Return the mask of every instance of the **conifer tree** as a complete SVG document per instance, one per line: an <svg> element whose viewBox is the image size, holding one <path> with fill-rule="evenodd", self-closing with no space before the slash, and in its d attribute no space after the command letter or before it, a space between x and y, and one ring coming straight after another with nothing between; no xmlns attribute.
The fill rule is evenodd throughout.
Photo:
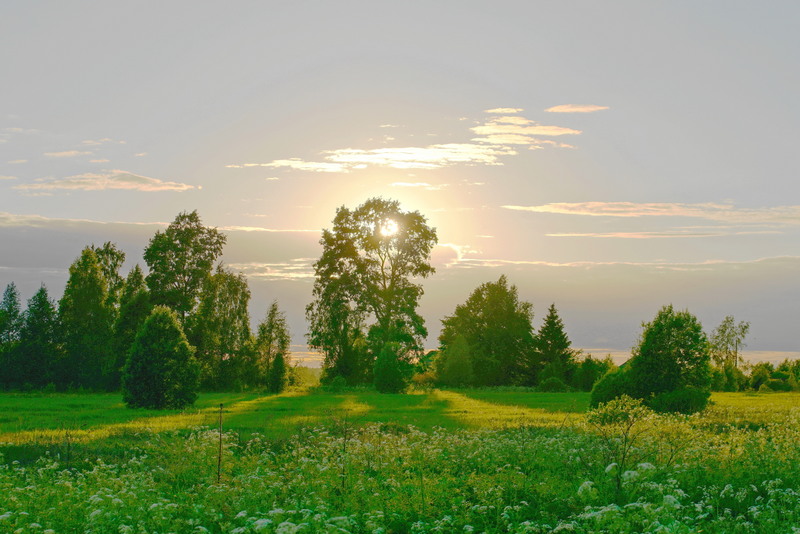
<svg viewBox="0 0 800 534"><path fill-rule="evenodd" d="M125 363L126 356L134 341L137 332L149 315L152 309L149 292L147 288L142 270L137 263L125 279L121 293L119 311L113 330L114 335L112 357L109 361L108 373L110 377L109 384L111 389L117 389L120 384L120 376L121 370Z"/></svg>
<svg viewBox="0 0 800 534"><path fill-rule="evenodd" d="M154 409L171 408L181 408L191 405L196 401L199 384L199 366L193 356L193 351L182 330L176 313L167 307L157 305L140 328L129 352L122 376L122 388L124 401L128 406Z"/></svg>
<svg viewBox="0 0 800 534"><path fill-rule="evenodd" d="M27 301L27 309L24 311L19 344L14 352L16 380L19 385L29 384L34 387L40 388L56 381L55 372L61 356L57 339L57 331L58 323L55 305L48 295L47 288L43 284L38 291Z"/></svg>
<svg viewBox="0 0 800 534"><path fill-rule="evenodd" d="M539 360L543 367L538 380L540 382L548 378L554 377L565 383L569 382L576 366L575 359L576 351L571 348L571 343L565 332L563 322L558 314L555 304L551 305L536 338L536 348Z"/></svg>

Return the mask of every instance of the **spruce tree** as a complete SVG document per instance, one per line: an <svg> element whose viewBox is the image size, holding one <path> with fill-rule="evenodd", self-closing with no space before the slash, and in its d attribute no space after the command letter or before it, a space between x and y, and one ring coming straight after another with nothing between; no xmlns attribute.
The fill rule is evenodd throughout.
<svg viewBox="0 0 800 534"><path fill-rule="evenodd" d="M4 290L2 301L0 301L0 367L2 371L0 375L0 385L9 387L17 384L17 371L15 367L14 353L20 338L21 317L19 293L14 282L10 282Z"/></svg>
<svg viewBox="0 0 800 534"><path fill-rule="evenodd" d="M20 385L27 384L40 388L56 380L56 369L61 356L57 339L57 331L58 323L55 305L48 295L47 288L43 284L38 291L27 301L27 308L23 315L20 339L19 344L14 352L14 356L17 380Z"/></svg>
<svg viewBox="0 0 800 534"><path fill-rule="evenodd" d="M177 314L167 307L157 305L140 328L129 352L122 376L122 389L124 402L130 407L137 407L153 409L174 408L182 408L191 405L196 401L199 384L199 366L193 355L193 350L182 331Z"/></svg>
<svg viewBox="0 0 800 534"><path fill-rule="evenodd" d="M388 342L383 348L376 359L374 367L374 384L377 390L381 393L401 393L407 386L402 367L404 362L401 361L400 356L401 347L398 343L392 342Z"/></svg>
<svg viewBox="0 0 800 534"><path fill-rule="evenodd" d="M575 357L576 351L571 348L571 343L565 332L563 322L558 314L555 304L551 305L536 338L536 348L539 360L543 367L538 380L539 383L548 378L554 377L565 383L569 381L576 366Z"/></svg>

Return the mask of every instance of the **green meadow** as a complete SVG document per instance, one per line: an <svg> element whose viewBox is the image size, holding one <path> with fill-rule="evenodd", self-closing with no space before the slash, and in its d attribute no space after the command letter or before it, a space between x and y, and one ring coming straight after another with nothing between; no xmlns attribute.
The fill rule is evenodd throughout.
<svg viewBox="0 0 800 534"><path fill-rule="evenodd" d="M683 532L797 532L800 512L800 393L715 393L708 409L693 416L657 415L634 403L614 403L590 412L586 393L541 393L520 389L425 390L403 395L380 394L367 389L333 392L301 388L270 396L247 393L206 393L191 410L153 411L126 408L117 394L0 394L0 532L28 533L95 532L163 533L334 532Z"/></svg>

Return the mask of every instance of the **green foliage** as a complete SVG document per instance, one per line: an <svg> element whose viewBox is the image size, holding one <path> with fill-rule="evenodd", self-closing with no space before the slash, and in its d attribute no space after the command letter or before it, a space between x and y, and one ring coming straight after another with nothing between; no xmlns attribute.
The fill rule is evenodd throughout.
<svg viewBox="0 0 800 534"><path fill-rule="evenodd" d="M65 357L56 373L60 385L79 386L92 389L105 389L109 387L109 362L112 361L113 310L109 305L107 289L108 284L104 276L96 254L90 247L85 247L79 257L70 267L68 281L58 308L60 328L65 350Z"/></svg>
<svg viewBox="0 0 800 534"><path fill-rule="evenodd" d="M623 395L630 395L632 388L630 381L629 371L627 367L612 370L603 375L601 379L595 383L591 391L591 395L590 406L597 407Z"/></svg>
<svg viewBox="0 0 800 534"><path fill-rule="evenodd" d="M387 342L401 343L403 354L422 351L422 340L427 334L423 319L417 312L418 302L423 293L422 286L413 282L412 278L426 278L435 271L430 264L430 253L437 240L435 230L428 226L424 217L418 212L403 212L397 201L373 198L353 210L344 207L338 208L331 230L324 229L320 243L323 247L323 254L315 264L314 299L306 311L309 324L309 345L325 353L326 376L342 375L351 384L367 381L371 375L371 362ZM368 351L358 345L367 340ZM374 318L374 322L367 327L366 318Z"/></svg>
<svg viewBox="0 0 800 534"><path fill-rule="evenodd" d="M774 366L768 362L760 362L752 367L749 379L749 387L754 390L759 390L760 387L768 382L772 378L772 374L774 371Z"/></svg>
<svg viewBox="0 0 800 534"><path fill-rule="evenodd" d="M439 352L440 355L437 361L437 368L439 380L442 384L453 387L464 387L474 384L475 380L470 352L470 348L465 338L461 335L457 335L451 344L445 349Z"/></svg>
<svg viewBox="0 0 800 534"><path fill-rule="evenodd" d="M58 343L58 318L54 302L49 297L46 287L42 285L38 291L27 301L27 308L23 315L23 319L20 334L20 342L12 353L14 364L11 368L11 378L19 385L27 383L36 388L41 388L54 382L57 378L54 374L54 370L61 356L61 352Z"/></svg>
<svg viewBox="0 0 800 534"><path fill-rule="evenodd" d="M639 345L635 348L630 364L630 383L635 397L644 398L662 393L684 388L692 388L709 391L711 382L709 344L700 324L694 316L687 311L675 311L670 304L662 308L651 323L643 323L643 331Z"/></svg>
<svg viewBox="0 0 800 534"><path fill-rule="evenodd" d="M509 385L517 379L528 385L534 383L540 364L532 358L534 339L532 323L533 313L531 303L519 301L516 286L509 286L505 276L501 276L497 282L484 283L472 292L465 303L457 306L453 314L442 320L443 328L439 338L441 349L445 350L454 343L458 336L463 336L469 347L476 386Z"/></svg>
<svg viewBox="0 0 800 534"><path fill-rule="evenodd" d="M267 389L272 393L281 393L286 387L288 380L288 369L284 354L280 352L275 355L275 356L269 368L266 381Z"/></svg>
<svg viewBox="0 0 800 534"><path fill-rule="evenodd" d="M265 317L258 326L254 352L255 356L253 373L257 379L256 384L265 383L277 358L281 357L284 367L287 363L291 339L285 315L279 308L277 301L273 301L270 306Z"/></svg>
<svg viewBox="0 0 800 534"><path fill-rule="evenodd" d="M573 386L580 391L591 391L596 382L609 371L616 367L609 356L602 360L594 359L591 355L587 355L577 366L573 376Z"/></svg>
<svg viewBox="0 0 800 534"><path fill-rule="evenodd" d="M749 331L750 323L741 320L737 325L733 316L726 316L720 325L713 331L710 339L711 349L711 357L715 364L721 367L729 366L736 367L742 362L739 350L745 346L744 340Z"/></svg>
<svg viewBox="0 0 800 534"><path fill-rule="evenodd" d="M128 406L154 409L173 408L182 408L193 404L196 400L199 383L199 366L192 354L193 350L186 339L175 312L163 306L156 306L141 327L129 352L122 376L123 399Z"/></svg>
<svg viewBox="0 0 800 534"><path fill-rule="evenodd" d="M537 387L537 391L544 392L565 392L570 391L570 387L560 379L555 376L552 376L542 381Z"/></svg>
<svg viewBox="0 0 800 534"><path fill-rule="evenodd" d="M17 359L15 353L20 337L20 331L22 323L22 315L20 309L20 302L19 293L15 284L11 282L5 288L0 306L0 367L3 371L0 375L0 385L7 387L15 385L17 381L15 377L17 372L16 367Z"/></svg>
<svg viewBox="0 0 800 534"><path fill-rule="evenodd" d="M246 279L242 273L237 275L219 266L213 275L206 278L200 297L200 303L196 313L187 322L188 339L197 350L196 357L201 366L201 383L206 387L214 389L238 388L242 381L242 373L251 348L250 341L251 336L248 306L251 294Z"/></svg>
<svg viewBox="0 0 800 534"><path fill-rule="evenodd" d="M687 387L671 391L661 393L647 400L645 404L656 412L665 413L675 413L690 414L699 412L706 408L710 397L710 391Z"/></svg>
<svg viewBox="0 0 800 534"><path fill-rule="evenodd" d="M577 366L575 360L577 352L571 348L571 343L564 329L563 322L558 314L555 304L551 304L541 327L535 338L535 344L538 362L543 367L538 378L540 382L552 377L562 382L570 381Z"/></svg>
<svg viewBox="0 0 800 534"><path fill-rule="evenodd" d="M139 329L152 311L149 292L141 269L137 263L129 273L125 280L121 293L119 311L113 330L112 356L109 360L112 389L117 389L120 385L122 367L124 366L127 354L133 343Z"/></svg>
<svg viewBox="0 0 800 534"><path fill-rule="evenodd" d="M399 344L390 342L385 345L376 359L374 371L374 384L377 390L381 393L399 393L405 390L407 386L406 371L403 367L409 367L401 360L401 354L402 348Z"/></svg>
<svg viewBox="0 0 800 534"><path fill-rule="evenodd" d="M126 256L124 252L118 249L114 243L106 242L102 247L90 246L97 257L106 286L107 302L111 309L116 310L120 303L120 298L125 282L125 281L119 273L119 270L124 263Z"/></svg>
<svg viewBox="0 0 800 534"><path fill-rule="evenodd" d="M181 212L164 232L158 231L151 239L144 252L144 259L150 271L146 278L153 304L169 307L177 312L182 324L195 310L203 283L210 276L214 263L221 253L227 237L215 228L204 227L196 210L190 213Z"/></svg>

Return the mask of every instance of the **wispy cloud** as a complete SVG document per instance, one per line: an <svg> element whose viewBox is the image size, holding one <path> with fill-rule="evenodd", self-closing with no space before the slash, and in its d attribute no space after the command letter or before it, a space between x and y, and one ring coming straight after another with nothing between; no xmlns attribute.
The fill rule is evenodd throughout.
<svg viewBox="0 0 800 534"><path fill-rule="evenodd" d="M114 189L119 190L132 190L145 192L172 191L180 192L194 189L195 186L178 182L166 181L134 174L123 170L113 170L100 173L88 173L50 180L39 180L33 183L16 185L14 189L30 192L37 192L59 190L74 190L93 191Z"/></svg>
<svg viewBox="0 0 800 534"><path fill-rule="evenodd" d="M560 105L551 107L545 110L546 112L565 113L590 113L609 109L609 106L589 105L583 105L567 104L565 105Z"/></svg>
<svg viewBox="0 0 800 534"><path fill-rule="evenodd" d="M11 160L7 162L10 164L23 164L28 162L28 160L26 159L14 159L16 160Z"/></svg>
<svg viewBox="0 0 800 534"><path fill-rule="evenodd" d="M525 110L522 108L504 108L497 108L489 109L485 110L485 113L494 114L510 114L519 113Z"/></svg>
<svg viewBox="0 0 800 534"><path fill-rule="evenodd" d="M83 145L92 146L98 146L106 144L126 144L126 141L120 140L116 140L109 138L100 138L102 139L88 140L83 140L82 143Z"/></svg>
<svg viewBox="0 0 800 534"><path fill-rule="evenodd" d="M749 231L702 231L677 229L669 231L616 232L602 233L552 233L544 234L548 237L562 237L616 239L659 239L682 238L701 238L718 237L734 235L749 235L778 234L782 232L771 230Z"/></svg>
<svg viewBox="0 0 800 534"><path fill-rule="evenodd" d="M110 161L107 159L94 159L90 160L90 163L107 163Z"/></svg>
<svg viewBox="0 0 800 534"><path fill-rule="evenodd" d="M313 264L316 260L313 258L296 258L286 262L274 263L233 263L227 265L232 269L243 273L248 277L269 280L309 280L314 278L314 271Z"/></svg>
<svg viewBox="0 0 800 534"><path fill-rule="evenodd" d="M16 180L19 178L15 176L0 175L0 180Z"/></svg>
<svg viewBox="0 0 800 534"><path fill-rule="evenodd" d="M254 232L281 233L319 233L319 230L303 229L278 229L261 227L251 226L228 226L220 227L220 230L231 231ZM254 217L258 215L250 215Z"/></svg>
<svg viewBox="0 0 800 534"><path fill-rule="evenodd" d="M389 185L393 187L418 188L430 191L439 191L445 189L449 184L441 184L435 185L425 182L395 182Z"/></svg>
<svg viewBox="0 0 800 534"><path fill-rule="evenodd" d="M321 161L311 161L299 158L284 158L262 163L253 162L228 164L227 168L241 169L259 167L276 168L319 173L346 173L370 167L379 167L399 169L435 169L457 165L502 165L502 158L518 155L518 145L534 149L541 149L547 147L574 148L570 145L552 140L542 140L537 137L554 137L582 134L580 130L554 125L542 125L531 119L511 114L521 112L522 108L494 108L486 112L494 115L468 130L477 137L467 142L439 143L422 146L387 147L367 149L351 147L321 151ZM387 137L383 141L395 141Z"/></svg>
<svg viewBox="0 0 800 534"><path fill-rule="evenodd" d="M592 202L581 203L555 203L533 206L505 205L501 208L520 211L599 217L622 217L626 218L659 216L664 217L679 217L704 219L736 224L767 224L800 225L800 206L796 205L759 208L739 208L732 204L702 203L695 204L675 203Z"/></svg>
<svg viewBox="0 0 800 534"><path fill-rule="evenodd" d="M56 218L30 214L14 214L6 212L0 212L0 227L32 227L43 228L47 227L60 229L66 226L79 224L102 225L123 225L165 227L168 223L163 222L118 222L120 221L107 222L88 219L66 218Z"/></svg>
<svg viewBox="0 0 800 534"><path fill-rule="evenodd" d="M67 150L69 151L53 152L47 152L43 155L50 158L68 158L93 154L89 151Z"/></svg>

